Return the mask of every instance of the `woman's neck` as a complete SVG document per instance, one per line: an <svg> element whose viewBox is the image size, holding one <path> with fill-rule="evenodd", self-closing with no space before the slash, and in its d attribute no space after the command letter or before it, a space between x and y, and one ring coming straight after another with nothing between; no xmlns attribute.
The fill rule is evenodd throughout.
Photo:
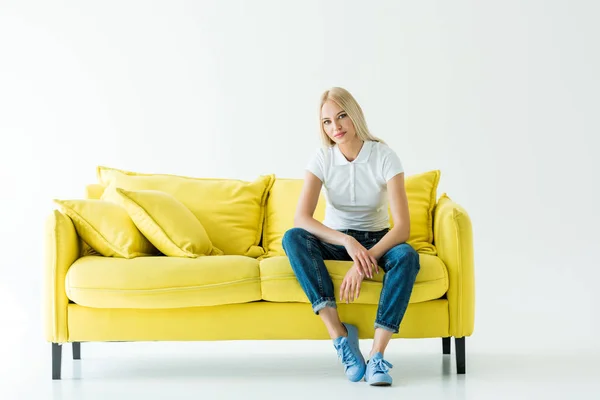
<svg viewBox="0 0 600 400"><path fill-rule="evenodd" d="M349 143L341 144L337 144L340 150L346 159L350 162L354 161L357 158L364 143L361 139L357 138L355 140Z"/></svg>

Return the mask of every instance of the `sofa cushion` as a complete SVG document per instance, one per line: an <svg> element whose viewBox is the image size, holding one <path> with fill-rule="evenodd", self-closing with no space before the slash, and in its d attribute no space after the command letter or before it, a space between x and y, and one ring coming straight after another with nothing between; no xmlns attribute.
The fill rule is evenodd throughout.
<svg viewBox="0 0 600 400"><path fill-rule="evenodd" d="M109 185L102 196L103 200L112 201L122 206L127 212L137 227L152 244L166 256L195 258L199 256L214 255L223 255L223 252L214 246L201 223L189 209L170 194L161 191L151 190L129 191Z"/></svg>
<svg viewBox="0 0 600 400"><path fill-rule="evenodd" d="M80 258L72 265L67 273L65 285L67 297L74 302L83 306L99 308L167 308L210 306L224 304L243 303L260 300L261 296L258 260L244 256L224 255L193 258L183 258L159 256L130 259L121 259L92 256Z"/></svg>
<svg viewBox="0 0 600 400"><path fill-rule="evenodd" d="M277 178L273 184L268 196L267 200L265 216L265 224L262 244L265 249L266 253L262 258L266 258L285 255L282 245L282 240L286 231L294 227L294 216L303 184L303 180L297 179L283 179ZM320 222L324 221L326 201L323 193L321 193L313 217Z"/></svg>
<svg viewBox="0 0 600 400"><path fill-rule="evenodd" d="M120 206L111 202L99 200L63 200L55 199L54 202L59 205L63 213L70 217L73 222L79 237L92 248L103 256L129 258L154 255L158 254L157 250L138 229L126 211Z"/></svg>
<svg viewBox="0 0 600 400"><path fill-rule="evenodd" d="M309 303L307 296L301 288L286 256L278 256L265 259L260 262L260 269L262 296L264 300L275 302L296 302ZM417 303L441 298L447 291L449 283L447 269L439 257L420 253L420 267L409 303ZM361 287L361 293L354 303L378 305L384 273L380 268L380 273L369 279L364 280ZM339 302L339 292L342 281L349 268L354 264L350 261L340 261L326 260L325 265L333 281L335 296Z"/></svg>
<svg viewBox="0 0 600 400"><path fill-rule="evenodd" d="M84 197L86 199L101 199L102 196L106 188L107 187L98 183L91 183L93 184L88 184L85 186Z"/></svg>
<svg viewBox="0 0 600 400"><path fill-rule="evenodd" d="M410 236L407 242L418 252L426 254L436 255L437 251L433 243L433 214L436 203L437 195L437 190L441 173L439 169L426 172L405 177L405 188L409 204L410 222ZM390 227L394 226L391 209L388 209L390 217Z"/></svg>
<svg viewBox="0 0 600 400"><path fill-rule="evenodd" d="M437 191L440 175L439 169L405 177L405 187L409 204L410 221L410 236L407 242L419 253L433 255L437 254L433 241L433 219L432 215L436 202ZM267 199L263 243L266 253L263 258L285 255L282 245L282 240L286 231L294 227L294 216L303 184L303 179L278 179L274 182ZM313 217L322 223L324 219L325 209L325 199L322 193ZM387 208L390 218L390 227L394 227L391 209Z"/></svg>
<svg viewBox="0 0 600 400"><path fill-rule="evenodd" d="M261 176L253 182L231 179L199 178L162 174L147 174L126 171L100 166L97 170L99 183L106 186L112 185L129 191L146 190L158 190L171 194L188 208L198 219L204 227L213 244L227 255L243 255L251 257L258 257L264 254L263 248L259 246L261 240L266 200L267 194L273 183L274 175Z"/></svg>

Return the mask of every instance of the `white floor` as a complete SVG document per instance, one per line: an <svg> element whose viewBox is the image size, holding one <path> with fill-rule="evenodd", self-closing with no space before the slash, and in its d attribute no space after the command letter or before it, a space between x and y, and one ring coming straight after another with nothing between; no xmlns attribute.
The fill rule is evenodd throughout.
<svg viewBox="0 0 600 400"><path fill-rule="evenodd" d="M402 340L392 341L385 357L395 365L391 371L395 384L389 388L370 387L363 382L353 383L346 381L331 343L326 341L174 343L82 343L82 361L73 361L70 344L63 347L62 381L51 381L51 345L40 341L21 346L20 342L5 348L0 373L0 399L81 399L85 400L108 399L258 399L364 399L375 394L391 398L418 399L600 399L600 354L558 354L546 353L516 354L470 351L467 339L467 375L456 375L453 343L451 356L441 354L441 340L427 339L415 341ZM361 347L365 356L370 348L371 340L361 340Z"/></svg>

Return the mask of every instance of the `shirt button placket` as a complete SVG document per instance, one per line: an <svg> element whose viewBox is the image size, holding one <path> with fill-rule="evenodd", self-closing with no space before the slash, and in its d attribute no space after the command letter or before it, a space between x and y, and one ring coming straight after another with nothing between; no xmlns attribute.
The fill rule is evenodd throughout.
<svg viewBox="0 0 600 400"><path fill-rule="evenodd" d="M351 204L354 205L356 204L355 189L355 171L354 164L350 164L350 186Z"/></svg>

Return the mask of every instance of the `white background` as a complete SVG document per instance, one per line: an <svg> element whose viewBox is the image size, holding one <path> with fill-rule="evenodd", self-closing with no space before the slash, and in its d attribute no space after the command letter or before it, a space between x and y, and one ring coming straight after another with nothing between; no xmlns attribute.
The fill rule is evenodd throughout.
<svg viewBox="0 0 600 400"><path fill-rule="evenodd" d="M401 157L408 175L440 168L442 174L438 195L444 192L466 208L472 218L476 261L476 312L474 336L468 340L468 352L598 351L598 286L600 271L597 255L600 220L597 207L600 68L598 2L589 1L308 1L296 2L274 1L167 1L41 2L0 1L0 248L0 341L9 358L34 357L41 351L50 354L42 332L43 223L53 208L52 198L82 198L86 183L94 183L97 164L136 171L254 180L260 174L274 173L280 177L302 178L304 166L319 144L317 107L320 94L330 86L345 86L361 104L372 132L386 141Z"/></svg>

